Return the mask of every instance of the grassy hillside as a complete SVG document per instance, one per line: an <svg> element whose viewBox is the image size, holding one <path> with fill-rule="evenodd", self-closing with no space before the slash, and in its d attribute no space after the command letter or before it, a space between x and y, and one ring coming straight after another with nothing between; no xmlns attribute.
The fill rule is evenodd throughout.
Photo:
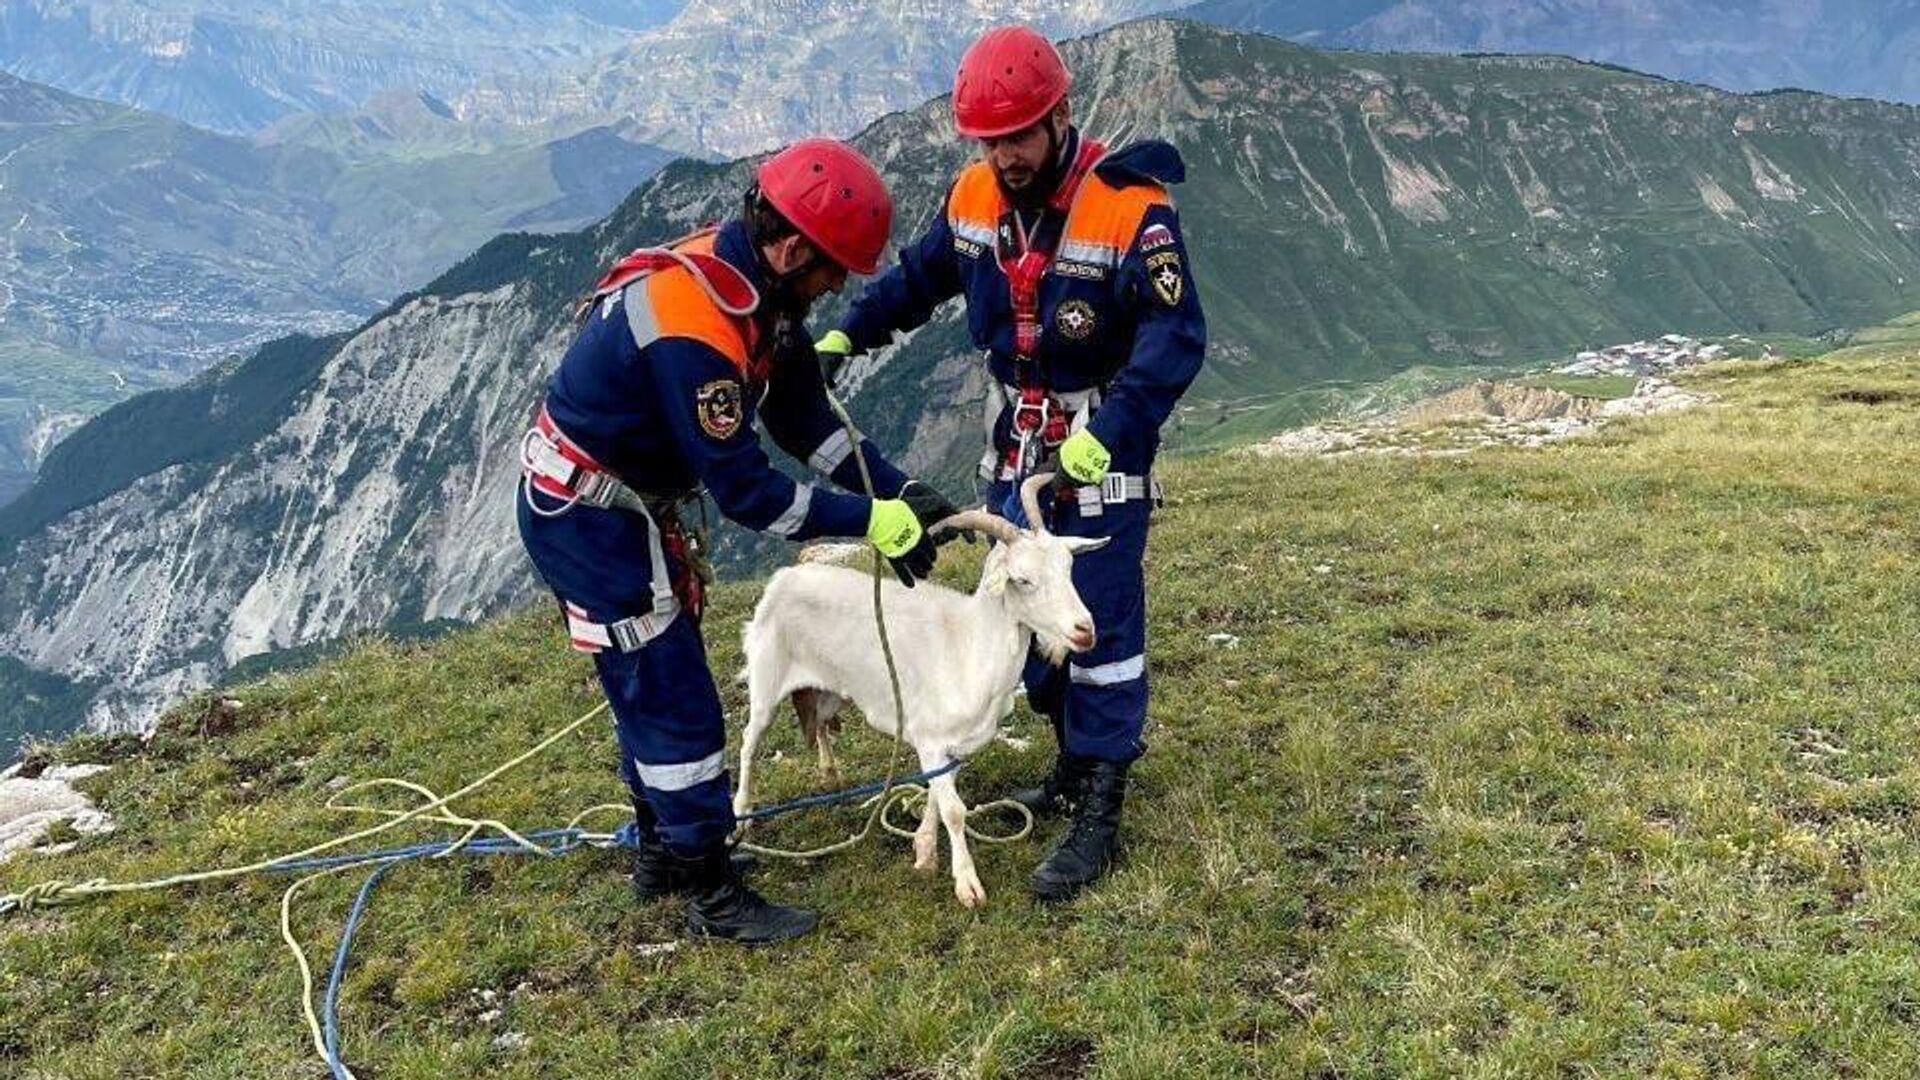
<svg viewBox="0 0 1920 1080"><path fill-rule="evenodd" d="M1691 376L1720 405L1617 427L1587 442L1445 460L1255 461L1218 455L1179 461L1153 551L1156 706L1130 825L1133 861L1099 891L1060 911L1036 908L1020 888L1040 844L977 851L990 905L977 915L954 905L946 878L916 878L903 841L759 875L773 893L823 908L824 931L782 950L677 946L673 906L634 906L612 856L407 868L382 891L343 1001L350 1059L377 1077L1486 1076L1907 1076L1920 1069L1920 770L1911 751L1919 731L1920 319L1818 360L1744 363ZM54 875L128 877L248 859L318 840L342 824L318 809L335 777L397 774L447 789L509 757L595 700L584 660L563 652L543 610L425 646L369 645L318 669L237 690L239 711L189 706L89 788L124 823L120 834L0 868L0 892ZM0 1066L21 1077L314 1076L272 913L280 883L255 882L0 922ZM530 825L618 796L607 732L574 740L466 808ZM993 746L960 781L978 799L1039 770L1046 736L1022 713L1030 750ZM305 940L329 948L354 881L319 884L295 914ZM752 586L722 588L709 628L719 671L732 671ZM815 782L791 732L780 731L764 795L797 794ZM884 741L863 731L846 739L851 774L879 770ZM781 826L783 842L835 837L847 818ZM84 739L59 752L80 759L129 750ZM530 1037L523 1049L492 1049L506 1031Z"/></svg>

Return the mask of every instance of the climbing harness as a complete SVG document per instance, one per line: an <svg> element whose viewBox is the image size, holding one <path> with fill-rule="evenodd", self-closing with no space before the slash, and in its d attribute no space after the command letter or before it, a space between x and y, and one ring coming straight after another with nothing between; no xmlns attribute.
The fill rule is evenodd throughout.
<svg viewBox="0 0 1920 1080"><path fill-rule="evenodd" d="M521 494L529 511L542 518L560 518L579 506L626 511L640 515L647 522L654 603L648 614L572 635L575 647L591 652L611 645L632 652L665 630L679 610L689 610L697 620L704 611L705 596L714 579L703 493L699 488L673 493L649 493L634 489L602 465L561 430L543 404L520 444ZM701 524L690 528L683 523L682 508L695 505L701 507ZM587 614L563 604L571 631ZM536 494L558 501L556 507L542 508ZM622 635L617 628L629 622L636 634Z"/></svg>

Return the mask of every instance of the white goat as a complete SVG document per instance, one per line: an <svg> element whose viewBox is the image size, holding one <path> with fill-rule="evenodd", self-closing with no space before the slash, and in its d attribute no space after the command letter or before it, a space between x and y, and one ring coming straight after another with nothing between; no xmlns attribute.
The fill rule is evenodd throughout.
<svg viewBox="0 0 1920 1080"><path fill-rule="evenodd" d="M1042 652L1057 666L1069 652L1085 652L1096 643L1092 618L1070 580L1072 556L1103 546L1107 540L1055 536L1046 531L1037 507L1038 493L1052 478L1037 474L1020 489L1029 531L982 510L965 511L935 527L985 533L997 542L986 556L980 582L971 596L926 581L910 591L891 580L882 582L882 602L906 711L901 737L915 750L923 770L936 770L987 745L1007 711L1036 637ZM792 697L803 731L819 746L823 767L832 761L825 739L839 709L850 699L874 728L891 735L895 724L894 702L871 605L871 575L849 567L814 564L785 568L772 577L743 636L751 711L742 744L734 811L748 812L754 754L782 699ZM985 900L965 834L966 809L950 772L930 781L928 800L914 838L914 868L929 872L937 866L937 818L949 837L956 897L969 908Z"/></svg>

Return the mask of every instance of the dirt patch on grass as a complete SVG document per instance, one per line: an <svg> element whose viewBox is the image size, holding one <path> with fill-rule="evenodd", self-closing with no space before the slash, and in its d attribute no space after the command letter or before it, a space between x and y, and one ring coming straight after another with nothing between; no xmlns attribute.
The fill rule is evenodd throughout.
<svg viewBox="0 0 1920 1080"><path fill-rule="evenodd" d="M1875 388L1850 388L1830 394L1828 400L1832 402L1873 406L1894 403L1909 403L1920 400L1920 396L1908 391L1904 391Z"/></svg>
<svg viewBox="0 0 1920 1080"><path fill-rule="evenodd" d="M1021 1071L1021 1075L1036 1080L1080 1080L1090 1073L1098 1051L1092 1042L1083 1038L1073 1038L1049 1045Z"/></svg>
<svg viewBox="0 0 1920 1080"><path fill-rule="evenodd" d="M1478 380L1469 385L1420 402L1398 415L1401 426L1420 427L1466 419L1497 417L1520 421L1535 421L1565 418L1587 419L1598 415L1605 402L1596 398L1576 396L1557 390L1514 383Z"/></svg>

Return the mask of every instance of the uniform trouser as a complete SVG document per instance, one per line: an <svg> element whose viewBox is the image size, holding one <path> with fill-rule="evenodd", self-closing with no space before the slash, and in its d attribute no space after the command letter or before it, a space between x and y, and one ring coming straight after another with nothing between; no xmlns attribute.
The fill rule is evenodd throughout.
<svg viewBox="0 0 1920 1080"><path fill-rule="evenodd" d="M613 714L621 758L620 774L637 798L643 798L656 813L659 837L669 849L688 856L721 843L734 828L729 774L725 767L725 726L720 698L706 660L703 641L696 621L682 613L657 637L633 653L608 649L595 654L595 665Z"/></svg>
<svg viewBox="0 0 1920 1080"><path fill-rule="evenodd" d="M1058 535L1111 539L1105 547L1075 557L1073 583L1094 619L1097 646L1085 654L1070 654L1065 666L1056 668L1037 655L1029 658L1024 675L1030 706L1051 719L1060 747L1068 753L1102 760L1130 761L1142 754L1149 685L1145 667L1146 619L1143 563L1152 504L1143 499L1103 506L1099 515L1084 515L1073 499L1062 499L1050 515L1049 527ZM988 492L988 506L1001 507L1014 491L1013 484L997 481Z"/></svg>

